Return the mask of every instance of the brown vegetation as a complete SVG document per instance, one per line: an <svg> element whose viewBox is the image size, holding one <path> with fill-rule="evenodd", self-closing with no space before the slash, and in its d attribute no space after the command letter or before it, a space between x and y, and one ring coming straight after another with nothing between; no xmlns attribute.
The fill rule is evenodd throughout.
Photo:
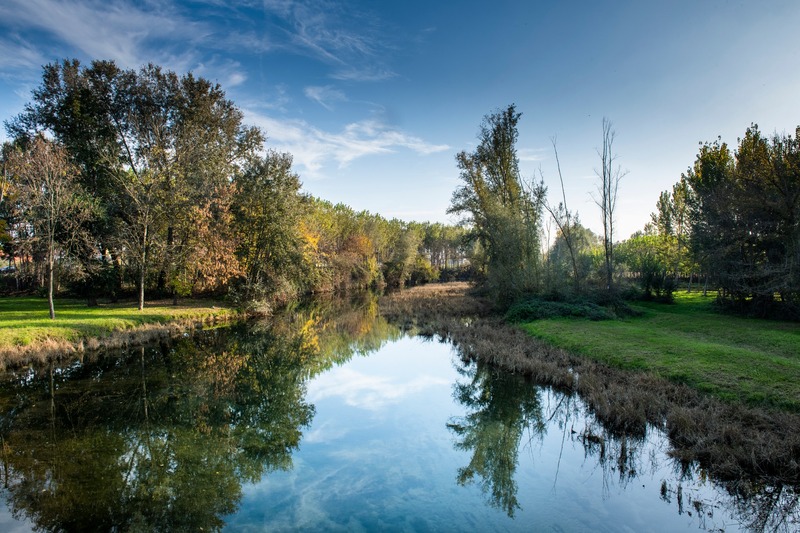
<svg viewBox="0 0 800 533"><path fill-rule="evenodd" d="M535 384L551 387L566 394L578 393L608 431L615 435L644 436L648 424L664 431L669 437L672 447L669 454L686 465L696 460L714 477L728 481L746 479L793 484L800 482L800 415L756 409L719 401L681 384L676 384L648 373L613 369L548 345L490 314L490 307L485 301L468 295L468 284L444 284L412 289L382 300L382 308L389 319L402 322L405 328L415 327L422 334L435 334L452 341L465 359L479 359L501 368L529 376Z"/></svg>

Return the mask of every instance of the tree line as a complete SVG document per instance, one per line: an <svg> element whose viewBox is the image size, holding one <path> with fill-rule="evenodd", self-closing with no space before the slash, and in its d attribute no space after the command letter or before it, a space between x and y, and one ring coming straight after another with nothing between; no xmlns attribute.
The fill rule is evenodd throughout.
<svg viewBox="0 0 800 533"><path fill-rule="evenodd" d="M2 146L0 193L0 236L13 280L8 290L47 290L53 317L53 295L60 288L85 297L89 303L136 294L140 310L147 294L175 298L197 294L231 294L238 302L263 310L304 293L358 287L397 286L457 275L467 252L462 229L440 224L406 222L331 204L304 194L290 154L266 148L264 132L245 124L242 113L218 85L192 74L179 75L152 64L137 70L122 70L112 61L93 61L88 67L73 59L44 66L42 81L21 113L4 124L11 140Z"/></svg>
<svg viewBox="0 0 800 533"><path fill-rule="evenodd" d="M603 119L595 200L600 212L603 234L598 235L581 225L578 213L568 209L555 139L553 145L562 199L556 204L549 202L543 173L526 179L520 173L516 148L520 114L512 104L485 116L478 132L478 147L472 152L460 152L456 158L462 182L453 194L449 212L459 214L476 247L471 257L475 271L483 277L487 292L504 307L529 297L559 300L590 299L610 304L628 296L671 300L673 290L681 283L717 292L719 301L740 311L765 316L800 317L800 134L764 136L755 125L748 128L734 153L721 140L702 144L695 162L672 188L660 195L650 221L643 230L620 242L615 241L614 223L620 184L625 174L616 163L615 134L610 121Z"/></svg>
<svg viewBox="0 0 800 533"><path fill-rule="evenodd" d="M756 125L751 125L740 139L734 152L720 139L702 144L695 161L670 191L662 192L650 222L643 230L621 245L637 268L646 290L669 296L679 280L702 283L704 290L715 290L721 303L737 311L760 316L800 317L800 126L793 136L785 134L763 135Z"/></svg>

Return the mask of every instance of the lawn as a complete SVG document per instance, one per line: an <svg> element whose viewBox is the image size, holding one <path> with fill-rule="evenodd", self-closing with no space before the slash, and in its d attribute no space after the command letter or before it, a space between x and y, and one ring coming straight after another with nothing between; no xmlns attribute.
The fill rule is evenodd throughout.
<svg viewBox="0 0 800 533"><path fill-rule="evenodd" d="M637 303L633 307L642 312L642 316L617 320L595 321L571 318L544 319L521 324L525 331L552 344L616 367L652 371L671 380L684 383L728 401L800 412L800 323L744 318L718 313L713 309L713 296L704 298L700 293L676 293L675 304Z"/></svg>
<svg viewBox="0 0 800 533"><path fill-rule="evenodd" d="M49 319L47 299L32 297L2 297L0 301L0 348L11 348L15 346L26 346L49 340L73 342L90 337L103 337L114 331L134 328L141 325L191 319L201 320L214 316L224 316L233 315L234 311L215 302L205 301L187 301L175 307L164 302L162 305L146 304L143 312L138 310L135 303L109 304L88 308L84 300L57 299L55 303L56 316L55 320Z"/></svg>

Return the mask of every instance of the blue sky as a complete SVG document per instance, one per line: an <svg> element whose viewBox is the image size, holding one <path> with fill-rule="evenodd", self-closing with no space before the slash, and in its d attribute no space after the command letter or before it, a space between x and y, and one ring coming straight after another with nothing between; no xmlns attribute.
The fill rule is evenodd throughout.
<svg viewBox="0 0 800 533"><path fill-rule="evenodd" d="M219 82L246 115L246 121L265 129L270 147L291 153L307 192L328 200L407 220L455 221L444 212L459 181L454 154L474 148L481 117L513 102L522 113L518 148L524 177L542 174L552 193L560 193L551 142L556 137L568 202L589 228L600 231L599 209L593 203L603 116L615 125L617 162L627 174L620 185L616 236L623 239L646 223L660 192L671 187L694 160L700 142L721 138L732 145L753 121L766 133L793 133L800 120L800 1L729 1L723 0L663 1L363 1L341 2L275 0L228 2L220 0L1 0L0 5L0 119L6 120L19 113L40 81L42 65L65 58L115 60L121 67L136 68L150 61L184 74L189 71Z"/></svg>

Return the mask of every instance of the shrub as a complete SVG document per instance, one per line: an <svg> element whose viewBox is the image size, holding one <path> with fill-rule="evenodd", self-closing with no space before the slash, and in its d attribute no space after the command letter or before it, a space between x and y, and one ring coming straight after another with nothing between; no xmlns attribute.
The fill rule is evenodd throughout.
<svg viewBox="0 0 800 533"><path fill-rule="evenodd" d="M512 305L504 317L508 320L514 322L520 322L559 317L580 317L592 320L604 320L617 318L614 311L590 302L572 303L547 301L536 298L530 298Z"/></svg>

